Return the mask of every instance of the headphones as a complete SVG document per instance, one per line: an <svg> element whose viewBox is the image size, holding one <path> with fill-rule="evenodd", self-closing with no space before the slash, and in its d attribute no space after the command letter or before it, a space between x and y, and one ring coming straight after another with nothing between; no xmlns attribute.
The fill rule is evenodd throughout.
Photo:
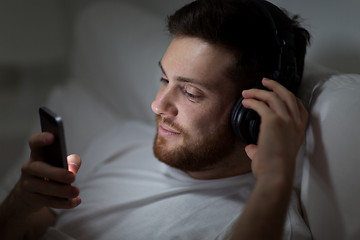
<svg viewBox="0 0 360 240"><path fill-rule="evenodd" d="M283 12L276 6L264 0L249 0L248 2L262 14L271 27L275 44L274 45L277 51L276 57L274 55L275 68L264 73L264 77L266 77L277 81L291 91L295 93L300 83L300 77L297 72L296 61L294 49L294 35L290 27L281 32L280 33L273 17L274 16L280 19L285 17ZM261 119L259 115L253 110L245 108L242 104L243 97L241 97L234 104L231 114L231 124L233 131L238 139L248 144L257 144L258 136L260 128ZM261 85L254 87L261 89L267 89Z"/></svg>

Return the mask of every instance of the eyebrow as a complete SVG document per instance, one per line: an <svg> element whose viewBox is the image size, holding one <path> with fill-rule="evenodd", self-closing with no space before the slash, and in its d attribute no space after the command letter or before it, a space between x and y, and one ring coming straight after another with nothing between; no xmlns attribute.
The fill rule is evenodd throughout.
<svg viewBox="0 0 360 240"><path fill-rule="evenodd" d="M210 85L199 81L195 79L179 76L176 76L175 80L181 82L190 83L201 86L209 90L211 90L212 89ZM167 75L161 63L161 61L159 61L158 64L162 72L166 77Z"/></svg>

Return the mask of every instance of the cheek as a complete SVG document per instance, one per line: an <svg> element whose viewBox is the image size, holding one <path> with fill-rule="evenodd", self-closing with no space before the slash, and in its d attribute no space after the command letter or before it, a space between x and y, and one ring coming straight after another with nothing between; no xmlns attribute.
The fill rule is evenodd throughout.
<svg viewBox="0 0 360 240"><path fill-rule="evenodd" d="M184 129L188 130L190 134L204 135L204 133L218 129L218 125L223 125L230 121L230 113L233 106L218 105L212 106L206 106L208 107L203 106L199 108L194 111L188 112L184 111L183 120L184 118L183 125Z"/></svg>

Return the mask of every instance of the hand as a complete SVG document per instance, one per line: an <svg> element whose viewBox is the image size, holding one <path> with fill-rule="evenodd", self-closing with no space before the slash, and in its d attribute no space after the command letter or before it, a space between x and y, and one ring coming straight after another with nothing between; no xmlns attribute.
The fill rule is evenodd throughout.
<svg viewBox="0 0 360 240"><path fill-rule="evenodd" d="M54 140L52 133L41 133L32 136L29 141L31 152L30 159L23 165L21 177L13 191L13 198L23 202L23 205L27 211L35 211L43 207L59 208L66 209L73 208L79 205L82 202L79 196L79 188L70 185L75 181L75 175L80 167L81 163L81 158L76 155L69 155L67 159L69 168L69 170L52 166L44 162L44 158L43 147L52 144Z"/></svg>
<svg viewBox="0 0 360 240"><path fill-rule="evenodd" d="M283 180L292 183L294 174L296 157L299 149L303 141L308 118L308 114L300 100L284 87L277 82L269 79L263 79L262 84L271 91L256 89L252 89L243 91L243 95L244 99L242 103L246 108L252 109L260 115L261 121L258 145L249 145L244 149L252 161L252 168L257 179L279 179L279 176Z"/></svg>

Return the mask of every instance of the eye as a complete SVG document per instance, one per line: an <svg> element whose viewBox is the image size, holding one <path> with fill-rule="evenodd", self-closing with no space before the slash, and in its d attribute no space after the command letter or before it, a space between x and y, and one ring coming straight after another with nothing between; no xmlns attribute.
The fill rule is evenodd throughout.
<svg viewBox="0 0 360 240"><path fill-rule="evenodd" d="M200 98L202 97L193 92L196 90L192 90L192 87L187 86L186 84L183 88L183 92L191 101L195 101L199 99Z"/></svg>
<svg viewBox="0 0 360 240"><path fill-rule="evenodd" d="M163 77L161 77L160 80L161 83L164 84L168 84L169 82L169 80Z"/></svg>
<svg viewBox="0 0 360 240"><path fill-rule="evenodd" d="M184 90L184 94L193 99L194 99L198 98L199 97L191 93L186 91L187 90Z"/></svg>

